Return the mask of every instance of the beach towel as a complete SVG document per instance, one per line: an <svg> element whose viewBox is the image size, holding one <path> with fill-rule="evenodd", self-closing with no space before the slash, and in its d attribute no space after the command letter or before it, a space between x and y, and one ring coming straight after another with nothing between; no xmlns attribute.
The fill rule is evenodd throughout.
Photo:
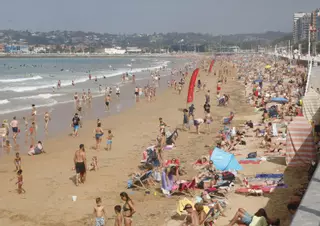
<svg viewBox="0 0 320 226"><path fill-rule="evenodd" d="M256 174L256 178L266 178L264 179L273 178L281 178L285 175L283 174Z"/></svg>
<svg viewBox="0 0 320 226"><path fill-rule="evenodd" d="M169 182L168 184L166 178L166 174L163 170L161 178L161 188L167 191L172 191L173 189L174 183L173 179L173 175L169 175L168 178L169 178Z"/></svg>
<svg viewBox="0 0 320 226"><path fill-rule="evenodd" d="M268 226L267 219L266 221L265 217L262 216L262 217L253 216L251 223L250 222L249 226Z"/></svg>
<svg viewBox="0 0 320 226"><path fill-rule="evenodd" d="M242 164L259 164L263 161L259 160L254 160L249 159L245 160L240 160L239 163Z"/></svg>
<svg viewBox="0 0 320 226"><path fill-rule="evenodd" d="M184 207L188 204L192 205L193 207L194 205L194 203L193 202L186 198L179 200L177 204L177 213L181 216L184 211ZM202 206L205 208L203 209L206 214L209 212L210 208L207 206Z"/></svg>
<svg viewBox="0 0 320 226"><path fill-rule="evenodd" d="M276 123L272 123L272 133L274 137L277 137L278 135L277 124Z"/></svg>

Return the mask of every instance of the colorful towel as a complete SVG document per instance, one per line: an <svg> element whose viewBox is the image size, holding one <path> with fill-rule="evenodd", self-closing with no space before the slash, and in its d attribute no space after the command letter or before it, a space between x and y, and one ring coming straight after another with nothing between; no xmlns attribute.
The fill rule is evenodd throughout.
<svg viewBox="0 0 320 226"><path fill-rule="evenodd" d="M239 163L242 164L260 164L261 162L261 160L240 160Z"/></svg>
<svg viewBox="0 0 320 226"><path fill-rule="evenodd" d="M256 178L266 178L264 179L273 178L281 178L285 175L283 174L256 174Z"/></svg>

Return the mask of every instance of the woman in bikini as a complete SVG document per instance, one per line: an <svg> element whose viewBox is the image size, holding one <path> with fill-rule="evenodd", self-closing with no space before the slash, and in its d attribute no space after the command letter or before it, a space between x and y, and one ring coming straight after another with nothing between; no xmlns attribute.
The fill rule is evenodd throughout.
<svg viewBox="0 0 320 226"><path fill-rule="evenodd" d="M131 226L132 224L132 218L133 214L137 211L135 211L133 202L130 198L126 192L121 192L120 195L121 199L125 202L123 206L123 210L124 226Z"/></svg>
<svg viewBox="0 0 320 226"><path fill-rule="evenodd" d="M51 119L49 112L45 112L44 117L45 127L45 131L48 132L48 124Z"/></svg>
<svg viewBox="0 0 320 226"><path fill-rule="evenodd" d="M96 150L99 150L100 149L100 145L102 140L102 137L104 133L101 127L101 123L99 123L98 122L97 127L94 131L95 132L96 146Z"/></svg>

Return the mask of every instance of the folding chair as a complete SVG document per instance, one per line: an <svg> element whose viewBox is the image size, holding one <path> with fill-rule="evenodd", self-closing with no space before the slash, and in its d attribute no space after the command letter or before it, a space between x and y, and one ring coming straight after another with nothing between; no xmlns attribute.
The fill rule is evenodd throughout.
<svg viewBox="0 0 320 226"><path fill-rule="evenodd" d="M149 171L148 171L144 174L140 176L136 176L133 178L132 187L135 187L140 188L146 190L150 190L146 188L144 184L152 175L153 171L151 170ZM139 182L141 185L140 187L138 184Z"/></svg>

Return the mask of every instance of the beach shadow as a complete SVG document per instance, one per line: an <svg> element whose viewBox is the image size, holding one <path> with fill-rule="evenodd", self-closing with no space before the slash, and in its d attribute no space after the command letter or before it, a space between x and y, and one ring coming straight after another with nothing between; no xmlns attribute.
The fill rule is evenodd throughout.
<svg viewBox="0 0 320 226"><path fill-rule="evenodd" d="M176 214L172 216L171 217L172 220L180 221L184 221L186 217L186 215L185 214L179 215L180 214Z"/></svg>
<svg viewBox="0 0 320 226"><path fill-rule="evenodd" d="M69 181L70 179L74 184L75 186L76 184L76 175L72 175L74 176L69 177Z"/></svg>
<svg viewBox="0 0 320 226"><path fill-rule="evenodd" d="M285 157L281 156L271 156L273 157L268 157L268 160L266 161L276 164L286 166L286 164Z"/></svg>

